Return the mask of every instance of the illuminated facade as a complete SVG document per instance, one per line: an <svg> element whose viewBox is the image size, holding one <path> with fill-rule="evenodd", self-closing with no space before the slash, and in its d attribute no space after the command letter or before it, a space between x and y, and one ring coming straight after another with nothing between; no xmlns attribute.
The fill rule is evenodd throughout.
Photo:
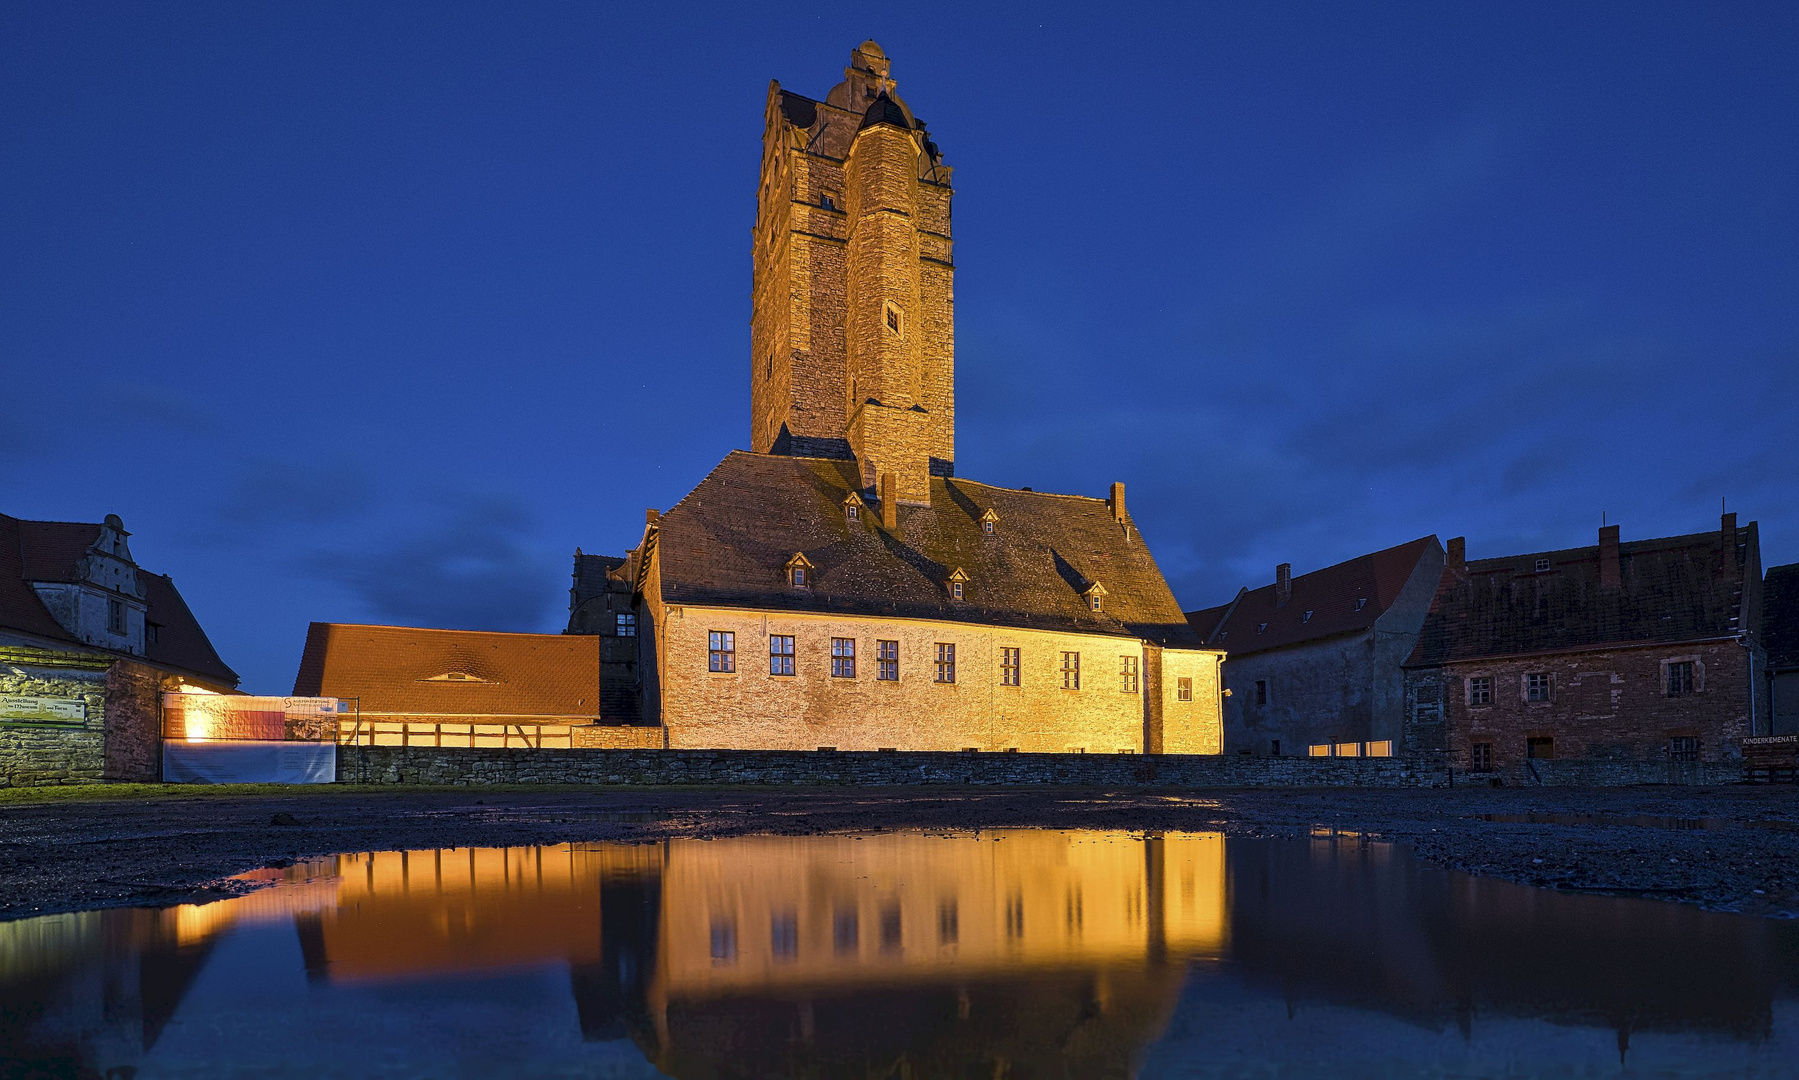
<svg viewBox="0 0 1799 1080"><path fill-rule="evenodd" d="M636 650L634 683L644 724L659 724L670 748L1179 753L1221 753L1219 659L1190 628L1126 507L1123 483L1102 499L983 485L955 475L954 340L950 167L898 91L888 57L872 40L854 49L844 80L819 101L770 86L753 249L751 452L734 452L670 511L650 511L642 543L603 581L577 567L569 630L586 633L617 581L631 582Z"/></svg>

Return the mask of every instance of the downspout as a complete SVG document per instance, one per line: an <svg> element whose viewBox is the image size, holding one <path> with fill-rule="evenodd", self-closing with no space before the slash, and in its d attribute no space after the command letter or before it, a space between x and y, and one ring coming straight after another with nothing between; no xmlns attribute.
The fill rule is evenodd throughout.
<svg viewBox="0 0 1799 1080"><path fill-rule="evenodd" d="M1758 717L1756 703L1757 694L1756 690L1753 645L1746 634L1739 641L1745 648L1746 661L1748 676L1749 703L1750 707L1749 719L1750 737L1758 736L1757 723ZM1769 733L1772 734L1772 726Z"/></svg>

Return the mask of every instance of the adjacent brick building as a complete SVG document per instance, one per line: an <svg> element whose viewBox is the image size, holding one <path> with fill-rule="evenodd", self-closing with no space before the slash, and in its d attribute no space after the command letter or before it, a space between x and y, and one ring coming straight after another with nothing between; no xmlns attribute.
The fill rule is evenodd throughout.
<svg viewBox="0 0 1799 1080"><path fill-rule="evenodd" d="M1740 758L1740 739L1769 731L1766 660L1759 638L1762 582L1756 524L1739 527L1735 514L1725 514L1717 531L1624 543L1616 526L1601 529L1597 546L1466 562L1461 539L1451 540L1446 567L1407 670L1408 750L1442 757L1452 771L1525 783L1539 781L1557 758L1656 766L1668 762L1727 762Z"/></svg>
<svg viewBox="0 0 1799 1080"><path fill-rule="evenodd" d="M160 693L186 685L222 693L235 689L239 677L221 659L169 577L148 572L134 561L122 521L113 514L100 523L28 521L0 515L0 786L117 780L154 781L160 774Z"/></svg>
<svg viewBox="0 0 1799 1080"><path fill-rule="evenodd" d="M1405 715L1404 663L1413 651L1444 566L1444 549L1433 535L1295 577L1288 563L1277 566L1274 583L1240 593L1230 604L1188 613L1189 622L1209 646L1227 651L1222 674L1228 693L1223 704L1224 752L1260 756L1392 756L1402 741Z"/></svg>
<svg viewBox="0 0 1799 1080"><path fill-rule="evenodd" d="M1767 654L1767 670L1771 694L1770 711L1773 735L1799 735L1799 563L1769 568L1764 581L1764 600L1763 641Z"/></svg>
<svg viewBox="0 0 1799 1080"><path fill-rule="evenodd" d="M621 615L612 581L630 581L638 634L635 676L645 721L663 724L670 747L1218 753L1218 656L1192 632L1126 509L1122 483L1104 500L996 487L954 477L953 306L949 171L938 148L897 92L887 57L873 41L854 49L845 79L820 102L770 86L754 239L750 452L733 452L666 515L651 510L642 542L620 566L577 566L570 631L601 629Z"/></svg>
<svg viewBox="0 0 1799 1080"><path fill-rule="evenodd" d="M570 598L570 615L566 633L598 635L600 642L601 714L607 724L633 724L641 721L640 686L637 671L637 621L631 568L626 558L587 554L576 548Z"/></svg>

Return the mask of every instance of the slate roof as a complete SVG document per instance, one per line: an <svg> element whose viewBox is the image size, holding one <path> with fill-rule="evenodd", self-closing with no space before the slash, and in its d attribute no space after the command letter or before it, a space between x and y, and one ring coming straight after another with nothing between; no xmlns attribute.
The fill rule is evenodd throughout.
<svg viewBox="0 0 1799 1080"><path fill-rule="evenodd" d="M661 519L656 538L665 603L900 617L1137 637L1174 647L1200 647L1140 534L1114 520L1106 500L999 488L959 478L931 477L929 506L900 505L898 533L888 534L874 508L850 523L841 504L851 490L862 490L855 462L756 454L736 450ZM810 587L789 587L784 567L797 551L814 565ZM958 566L969 575L965 602L952 601L944 582ZM1102 612L1092 612L1081 592L1097 579L1106 589ZM1000 516L994 535L983 534L978 518L990 507Z"/></svg>
<svg viewBox="0 0 1799 1080"><path fill-rule="evenodd" d="M898 104L887 93L881 92L866 110L858 130L882 124L887 124L909 130L912 126L910 120Z"/></svg>
<svg viewBox="0 0 1799 1080"><path fill-rule="evenodd" d="M52 617L28 582L71 582L79 579L79 564L100 533L100 524L26 521L0 514L0 627L99 652L116 652L79 641ZM147 618L158 627L156 641L146 641L146 654L139 659L235 687L240 677L222 660L170 578L138 568L146 592Z"/></svg>
<svg viewBox="0 0 1799 1080"><path fill-rule="evenodd" d="M293 695L358 698L362 713L400 713L416 715L490 715L599 718L600 638L588 635L506 633L314 622L310 624ZM472 681L433 679L454 672L476 677Z"/></svg>
<svg viewBox="0 0 1799 1080"><path fill-rule="evenodd" d="M1218 621L1222 608L1201 609L1187 616L1197 632L1205 635L1207 644L1235 655L1247 655L1282 647L1370 629L1394 603L1426 554L1440 547L1433 534L1292 578L1289 600L1280 604L1275 583L1241 593L1221 626Z"/></svg>
<svg viewBox="0 0 1799 1080"><path fill-rule="evenodd" d="M1762 639L1768 655L1768 663L1774 670L1799 668L1799 562L1771 568L1766 573L1763 592L1764 615Z"/></svg>
<svg viewBox="0 0 1799 1080"><path fill-rule="evenodd" d="M1409 666L1605 645L1683 641L1732 636L1743 630L1745 583L1752 575L1757 592L1760 584L1757 524L1752 522L1728 535L1718 531L1620 543L1620 584L1614 588L1601 587L1598 545L1469 561L1464 569L1446 567ZM1534 569L1539 559L1549 560L1548 571Z"/></svg>

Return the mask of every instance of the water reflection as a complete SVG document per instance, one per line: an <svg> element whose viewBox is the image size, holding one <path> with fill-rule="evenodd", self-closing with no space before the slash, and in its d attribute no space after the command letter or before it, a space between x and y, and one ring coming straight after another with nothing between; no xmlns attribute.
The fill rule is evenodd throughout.
<svg viewBox="0 0 1799 1080"><path fill-rule="evenodd" d="M1556 1046L1567 1061L1686 1060L1791 1069L1799 933L1791 926L1645 902L1563 895L1429 870L1367 838L1330 835L1292 843L1227 841L1217 835L1020 831L966 836L903 834L353 854L263 873L284 883L236 900L160 911L116 910L0 923L0 1074L160 1076L254 1066L257 1072L359 1075L542 1073L632 1076L1106 1076L1223 1071L1258 1063L1330 1073L1360 1053L1383 1070L1488 1071L1495 1033ZM1354 1015L1363 1043L1326 1025L1312 1049L1298 1034L1339 1014ZM1541 1037L1544 1025L1571 1033L1561 1042Z"/></svg>

